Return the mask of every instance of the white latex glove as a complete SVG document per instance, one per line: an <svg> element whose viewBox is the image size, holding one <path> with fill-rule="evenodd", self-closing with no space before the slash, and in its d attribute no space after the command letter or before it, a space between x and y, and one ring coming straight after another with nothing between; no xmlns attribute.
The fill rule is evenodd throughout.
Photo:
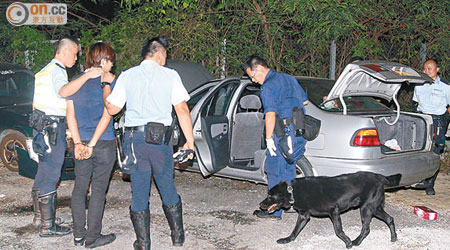
<svg viewBox="0 0 450 250"><path fill-rule="evenodd" d="M267 151L268 149L271 156L276 156L276 152L275 154L276 149L275 142L274 144L273 138L266 138Z"/></svg>

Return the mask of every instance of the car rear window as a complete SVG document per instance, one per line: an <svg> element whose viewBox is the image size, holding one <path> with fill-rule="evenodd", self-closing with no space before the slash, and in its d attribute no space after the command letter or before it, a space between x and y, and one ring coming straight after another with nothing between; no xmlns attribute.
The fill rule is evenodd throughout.
<svg viewBox="0 0 450 250"><path fill-rule="evenodd" d="M314 78L297 78L298 81L307 94L309 101L316 106L324 110L332 112L342 112L343 108L341 103L339 99L332 100L324 104L324 100L335 84L334 80ZM348 112L391 112L392 110L385 105L379 100L373 97L365 96L357 96L355 97L345 97L344 100L346 104Z"/></svg>

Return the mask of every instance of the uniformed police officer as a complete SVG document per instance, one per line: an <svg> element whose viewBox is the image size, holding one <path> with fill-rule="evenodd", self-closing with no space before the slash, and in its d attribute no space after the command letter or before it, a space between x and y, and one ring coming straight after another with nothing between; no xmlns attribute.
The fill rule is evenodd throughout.
<svg viewBox="0 0 450 250"><path fill-rule="evenodd" d="M35 75L35 84L33 104L33 116L39 118L43 123L38 127L34 128L34 136L44 132L48 137L53 138L48 145L49 149L43 154L39 156L39 160L37 173L35 177L32 193L35 218L32 223L40 228L39 235L43 237L61 236L71 233L71 228L58 225L62 221L55 220L56 202L56 185L59 180L65 153L66 145L66 101L64 98L74 94L88 79L100 76L102 72L101 69L91 68L81 77L69 82L65 67L72 67L75 63L77 59L78 47L77 41L70 38L63 38L58 42L54 59Z"/></svg>
<svg viewBox="0 0 450 250"><path fill-rule="evenodd" d="M294 163L290 164L281 156L279 145L280 138L274 132L277 115L282 119L292 120L292 114L295 107L303 109L308 102L307 96L295 78L289 75L275 72L269 68L265 60L261 56L253 55L248 58L243 66L245 71L252 81L262 85L261 97L264 109L265 117L265 135L267 147L266 156L265 169L268 179L268 188L269 190L281 181L291 182L296 177L296 161L302 157L305 151L306 140L300 136L296 137L294 131L294 124L288 123L289 128L285 128L285 133L291 137L292 144ZM281 219L282 209L272 214L268 214L267 211L255 210L253 214L260 218L266 218Z"/></svg>
<svg viewBox="0 0 450 250"><path fill-rule="evenodd" d="M450 86L443 82L438 75L440 69L435 60L427 60L423 66L423 72L432 78L434 82L416 86L414 90L413 100L418 103L417 111L418 111L432 116L436 137L434 153L439 154L443 153L445 145L445 137L447 124L446 117L447 112L450 112L450 107L447 108L450 103ZM435 195L434 184L439 171L437 171L434 176L425 181L426 187L426 195Z"/></svg>
<svg viewBox="0 0 450 250"><path fill-rule="evenodd" d="M172 242L174 246L182 246L184 242L184 234L182 216L182 206L181 199L176 190L173 178L174 171L172 154L174 149L164 134L172 123L171 111L174 106L182 130L186 138L184 149L193 149L194 143L190 113L186 102L190 97L183 85L177 72L165 67L168 42L162 37L149 39L144 43L141 54L144 60L140 64L121 73L117 80L115 88L109 96L106 94L105 106L111 115L118 113L126 103L124 147L135 151L130 157L136 156L137 168L131 172L132 200L130 210L130 216L133 224L137 239L133 244L135 249L150 249L150 229L149 196L152 173L161 195L164 212L170 225Z"/></svg>

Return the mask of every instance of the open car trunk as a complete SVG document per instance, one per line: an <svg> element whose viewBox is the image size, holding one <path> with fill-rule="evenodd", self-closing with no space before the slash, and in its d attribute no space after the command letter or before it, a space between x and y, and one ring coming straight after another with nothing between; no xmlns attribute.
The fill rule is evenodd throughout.
<svg viewBox="0 0 450 250"><path fill-rule="evenodd" d="M401 114L398 120L393 126L386 123L386 119L391 122L396 119L397 114L378 116L372 119L377 129L380 141L382 152L387 154L394 153L417 150L423 150L426 144L427 128L426 122L422 117L401 113Z"/></svg>

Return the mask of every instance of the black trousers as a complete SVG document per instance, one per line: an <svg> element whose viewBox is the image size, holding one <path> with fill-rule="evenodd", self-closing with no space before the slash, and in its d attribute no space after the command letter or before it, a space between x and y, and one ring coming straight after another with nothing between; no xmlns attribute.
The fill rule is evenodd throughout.
<svg viewBox="0 0 450 250"><path fill-rule="evenodd" d="M96 240L100 235L102 227L102 219L106 197L106 193L109 183L113 167L116 159L115 140L100 140L93 149L93 154L88 160L75 160L75 176L76 176L74 188L72 194L71 204L73 221L73 233L74 237L79 238L86 236L86 240ZM88 209L87 222L87 231L86 228L86 208L85 201L91 178L92 176L91 188L91 192Z"/></svg>

